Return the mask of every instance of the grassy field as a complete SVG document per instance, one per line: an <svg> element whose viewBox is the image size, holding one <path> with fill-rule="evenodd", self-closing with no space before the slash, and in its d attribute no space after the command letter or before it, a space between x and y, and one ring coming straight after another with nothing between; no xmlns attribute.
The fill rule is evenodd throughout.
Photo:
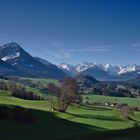
<svg viewBox="0 0 140 140"><path fill-rule="evenodd" d="M15 120L0 119L0 139L5 140L41 140L48 139L55 140L59 139L61 140L65 139L72 140L70 139L77 140L84 140L88 138L88 140L92 139L97 140L103 140L101 139L110 140L136 140L140 139L139 131L140 131L139 125L140 117L140 113L137 111L133 117L133 120L125 119L121 117L119 110L105 108L97 107L88 107L75 104L69 107L66 113L62 113L54 112L50 111L50 105L48 101L36 101L24 100L13 97L6 91L0 91L0 104L7 105L15 105L20 106L24 108L32 108L35 118L36 118L34 123L26 123L14 121Z"/></svg>
<svg viewBox="0 0 140 140"><path fill-rule="evenodd" d="M113 103L125 103L129 105L130 106L135 106L140 107L140 98L136 98L122 97L112 97L108 96L96 95L83 95L83 98L85 102L87 97L88 97L88 100L94 102L99 102L104 103L108 102Z"/></svg>
<svg viewBox="0 0 140 140"><path fill-rule="evenodd" d="M36 78L32 78L24 77L20 77L20 79L22 79L26 80L26 79L30 80L35 83L38 82L40 82L42 85L47 86L48 83L53 83L57 85L59 85L59 81L58 80L50 79Z"/></svg>

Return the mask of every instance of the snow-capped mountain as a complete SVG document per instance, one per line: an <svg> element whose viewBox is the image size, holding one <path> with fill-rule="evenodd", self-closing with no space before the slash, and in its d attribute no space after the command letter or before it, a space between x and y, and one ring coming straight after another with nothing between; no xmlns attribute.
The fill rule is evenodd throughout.
<svg viewBox="0 0 140 140"><path fill-rule="evenodd" d="M119 75L131 72L134 72L140 70L140 66L134 64L132 65L126 65L120 66L107 64L103 65L99 64L98 66L105 71L111 74L112 75Z"/></svg>
<svg viewBox="0 0 140 140"><path fill-rule="evenodd" d="M128 75L135 75L136 77L136 73L138 75L140 75L140 66L134 64L132 65L126 65L120 66L108 64L103 64L93 63L83 62L83 63L75 65L70 65L65 63L59 64L61 65L57 66L66 72L67 70L70 75L71 73L71 71L75 73L75 75L77 75L81 73L84 74L90 75L94 77L99 80L106 80L104 79L108 80L112 79L117 80L115 79L121 80L121 79L123 80L128 78L126 77L131 77ZM128 76L125 76L126 75ZM121 78L122 77L124 78Z"/></svg>
<svg viewBox="0 0 140 140"><path fill-rule="evenodd" d="M13 42L11 43L9 43L4 45L0 47L0 56L1 60L5 61L6 62L12 60L14 60L14 63L11 62L13 66L14 65L16 64L16 60L20 55L20 48L21 50L20 46L17 46L19 45Z"/></svg>
<svg viewBox="0 0 140 140"><path fill-rule="evenodd" d="M83 63L76 65L76 71L78 72L82 72L86 70L95 66L97 66L95 64L86 62L83 62Z"/></svg>
<svg viewBox="0 0 140 140"><path fill-rule="evenodd" d="M76 76L80 74L82 74L92 76L98 80L127 80L135 78L139 76L140 76L140 66L134 64L132 65L125 65L121 66L106 64L91 63L85 62L76 65L72 65L64 63L60 64L57 66L41 58L37 58L33 57L19 46L17 43L12 42L1 46L0 47L0 76L1 74L12 75L17 75L34 77L55 78L59 79L63 78L67 75L75 77Z"/></svg>
<svg viewBox="0 0 140 140"><path fill-rule="evenodd" d="M65 73L70 76L76 76L77 74L77 73L76 69L74 65L66 64L67 63L62 63L56 66L63 71Z"/></svg>
<svg viewBox="0 0 140 140"><path fill-rule="evenodd" d="M81 63L83 64L72 65L68 65L70 64L63 63L57 66L60 68L66 73L71 76L76 76L80 74L88 75L92 76L97 79L100 80L102 80L106 78L107 77L109 77L108 73L100 68L95 64L86 62Z"/></svg>
<svg viewBox="0 0 140 140"><path fill-rule="evenodd" d="M118 73L119 75L122 74L123 74L131 72L139 71L140 70L140 66L133 64L135 65L132 65L120 66L120 69Z"/></svg>
<svg viewBox="0 0 140 140"><path fill-rule="evenodd" d="M50 64L51 65L45 65L41 62L40 62L36 59L33 57L28 53L21 48L17 43L12 42L7 44L0 46L0 57L1 61L3 61L9 64L18 70L22 72L26 73L31 76L34 77L54 78L62 79L65 75L65 73L63 72L54 65Z"/></svg>

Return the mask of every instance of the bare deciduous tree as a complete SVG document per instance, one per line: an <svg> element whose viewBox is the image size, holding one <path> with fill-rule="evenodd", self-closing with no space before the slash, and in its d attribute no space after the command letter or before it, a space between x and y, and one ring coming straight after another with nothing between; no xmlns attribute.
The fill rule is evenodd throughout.
<svg viewBox="0 0 140 140"><path fill-rule="evenodd" d="M61 111L65 112L67 108L72 102L76 101L76 98L77 100L79 95L78 94L78 85L75 79L73 78L68 77L64 79L61 89L61 94L60 98L62 102Z"/></svg>
<svg viewBox="0 0 140 140"><path fill-rule="evenodd" d="M52 83L48 84L48 90L52 93L57 97L57 109L58 111L65 112L69 105L73 102L77 100L79 100L78 87L78 85L75 79L73 78L68 77L64 79L61 87L58 87L56 86ZM54 106L54 101L51 97L50 101L51 99L51 108L54 110L56 110L56 108Z"/></svg>

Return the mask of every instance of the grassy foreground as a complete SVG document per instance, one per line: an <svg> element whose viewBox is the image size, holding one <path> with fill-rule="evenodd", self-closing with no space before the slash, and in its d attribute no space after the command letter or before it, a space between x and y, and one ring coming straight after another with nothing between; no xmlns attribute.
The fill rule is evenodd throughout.
<svg viewBox="0 0 140 140"><path fill-rule="evenodd" d="M96 108L77 105L73 105L69 107L66 113L50 112L50 106L48 101L32 101L19 99L14 97L10 96L8 92L4 91L0 91L0 104L9 105L15 105L20 106L24 108L33 108L33 113L35 117L35 122L33 123L18 122L18 121L4 119L0 119L0 139L5 140L59 140L87 140L85 139L92 140L129 140L139 140L140 138L139 131L140 133L139 121L140 123L140 113L137 111L133 117L133 120L125 119L120 116L120 112L117 110L105 108L95 107Z"/></svg>

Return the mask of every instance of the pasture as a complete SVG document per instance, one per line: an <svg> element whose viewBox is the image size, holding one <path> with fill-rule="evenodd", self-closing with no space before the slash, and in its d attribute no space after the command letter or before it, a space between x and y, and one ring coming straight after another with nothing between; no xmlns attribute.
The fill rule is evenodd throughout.
<svg viewBox="0 0 140 140"><path fill-rule="evenodd" d="M55 112L51 111L49 102L47 100L41 101L37 101L25 100L10 96L10 92L4 91L0 91L0 105L11 106L19 106L23 108L28 108L33 109L33 113L35 118L35 122L33 123L20 122L13 120L8 120L4 118L0 118L0 138L3 140L35 140L42 139L61 140L65 139L72 140L70 139L77 140L93 139L96 140L122 140L122 136L124 140L138 140L140 137L139 133L140 129L139 125L140 123L140 112L135 112L131 119L127 119L122 117L119 110L103 107L89 107L82 105L75 104L71 105L65 113ZM129 103L133 105L133 98L131 102L129 99ZM100 97L96 97L96 101L97 99ZM94 96L91 98L95 99ZM113 99L114 97L110 98ZM128 101L128 99L125 100Z"/></svg>

